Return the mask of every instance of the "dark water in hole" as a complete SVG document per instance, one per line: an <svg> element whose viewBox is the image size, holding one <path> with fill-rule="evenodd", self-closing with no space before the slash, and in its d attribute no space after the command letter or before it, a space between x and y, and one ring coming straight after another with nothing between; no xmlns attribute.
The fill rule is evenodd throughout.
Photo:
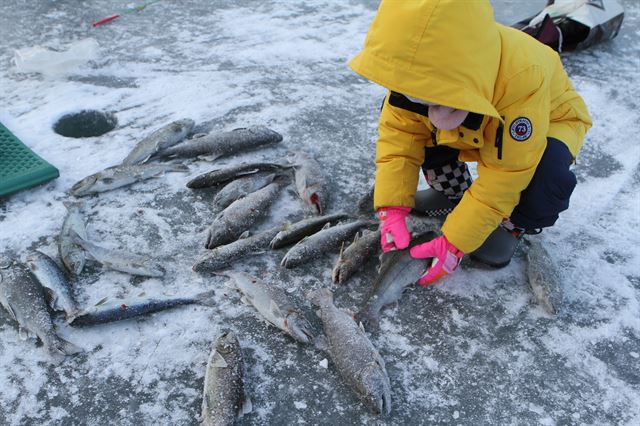
<svg viewBox="0 0 640 426"><path fill-rule="evenodd" d="M111 113L92 110L84 110L76 113L66 114L57 121L54 126L54 130L56 133L66 137L80 138L98 136L102 135L114 129L117 124L117 119L115 115Z"/></svg>

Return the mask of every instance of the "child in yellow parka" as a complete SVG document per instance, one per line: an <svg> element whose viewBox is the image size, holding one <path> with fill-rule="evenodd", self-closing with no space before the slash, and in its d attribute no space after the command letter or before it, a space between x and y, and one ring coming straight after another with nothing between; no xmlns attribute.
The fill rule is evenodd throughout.
<svg viewBox="0 0 640 426"><path fill-rule="evenodd" d="M364 49L348 64L355 72L389 89L381 112L377 145L374 204L381 222L383 251L406 248L410 243L405 218L414 204L420 168L424 173L433 193L448 197L453 207L442 227L442 236L411 249L412 257L435 259L420 280L420 284L430 284L455 269L464 253L474 253L477 258L495 266L508 264L521 234L553 225L561 212L567 208L576 180L569 168L579 151L591 120L583 100L574 89L556 52L523 32L496 23L488 0L383 0L366 38ZM477 162L477 179L472 181L465 161Z"/></svg>

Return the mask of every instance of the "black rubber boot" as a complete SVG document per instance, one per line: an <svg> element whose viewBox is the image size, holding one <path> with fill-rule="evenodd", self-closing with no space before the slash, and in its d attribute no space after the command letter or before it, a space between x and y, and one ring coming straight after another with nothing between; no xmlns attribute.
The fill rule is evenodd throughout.
<svg viewBox="0 0 640 426"><path fill-rule="evenodd" d="M500 268L508 265L521 239L523 234L513 233L500 226L498 226L478 249L470 253L470 257L474 260L496 268Z"/></svg>
<svg viewBox="0 0 640 426"><path fill-rule="evenodd" d="M429 189L418 191L415 196L415 206L412 213L434 217L444 217L452 211L456 204L447 197L438 191L437 191L432 188L427 188Z"/></svg>

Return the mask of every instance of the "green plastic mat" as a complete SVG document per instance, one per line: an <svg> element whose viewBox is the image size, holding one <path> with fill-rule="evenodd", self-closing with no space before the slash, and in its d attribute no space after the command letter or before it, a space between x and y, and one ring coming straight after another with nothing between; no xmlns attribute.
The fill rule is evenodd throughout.
<svg viewBox="0 0 640 426"><path fill-rule="evenodd" d="M2 197L52 180L59 177L59 170L38 156L26 146L14 135L5 126L0 123L0 197Z"/></svg>

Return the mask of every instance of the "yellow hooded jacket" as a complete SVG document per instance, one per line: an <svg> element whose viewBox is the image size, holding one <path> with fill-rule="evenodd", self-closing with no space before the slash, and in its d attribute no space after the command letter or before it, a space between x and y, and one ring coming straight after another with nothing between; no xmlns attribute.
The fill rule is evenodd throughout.
<svg viewBox="0 0 640 426"><path fill-rule="evenodd" d="M413 207L420 169L429 147L443 145L460 150L459 160L477 162L478 177L445 221L442 231L450 242L466 254L478 248L503 219L508 217L519 201L520 194L528 185L545 149L547 136L564 141L575 159L591 121L586 106L573 87L556 52L524 33L496 23L488 0L383 0L367 35L364 48L348 65L358 74L389 89L380 117L376 157L376 173L374 203L376 209L385 206ZM457 129L446 131L435 129L425 114L408 110L391 101L394 92L474 113Z"/></svg>

